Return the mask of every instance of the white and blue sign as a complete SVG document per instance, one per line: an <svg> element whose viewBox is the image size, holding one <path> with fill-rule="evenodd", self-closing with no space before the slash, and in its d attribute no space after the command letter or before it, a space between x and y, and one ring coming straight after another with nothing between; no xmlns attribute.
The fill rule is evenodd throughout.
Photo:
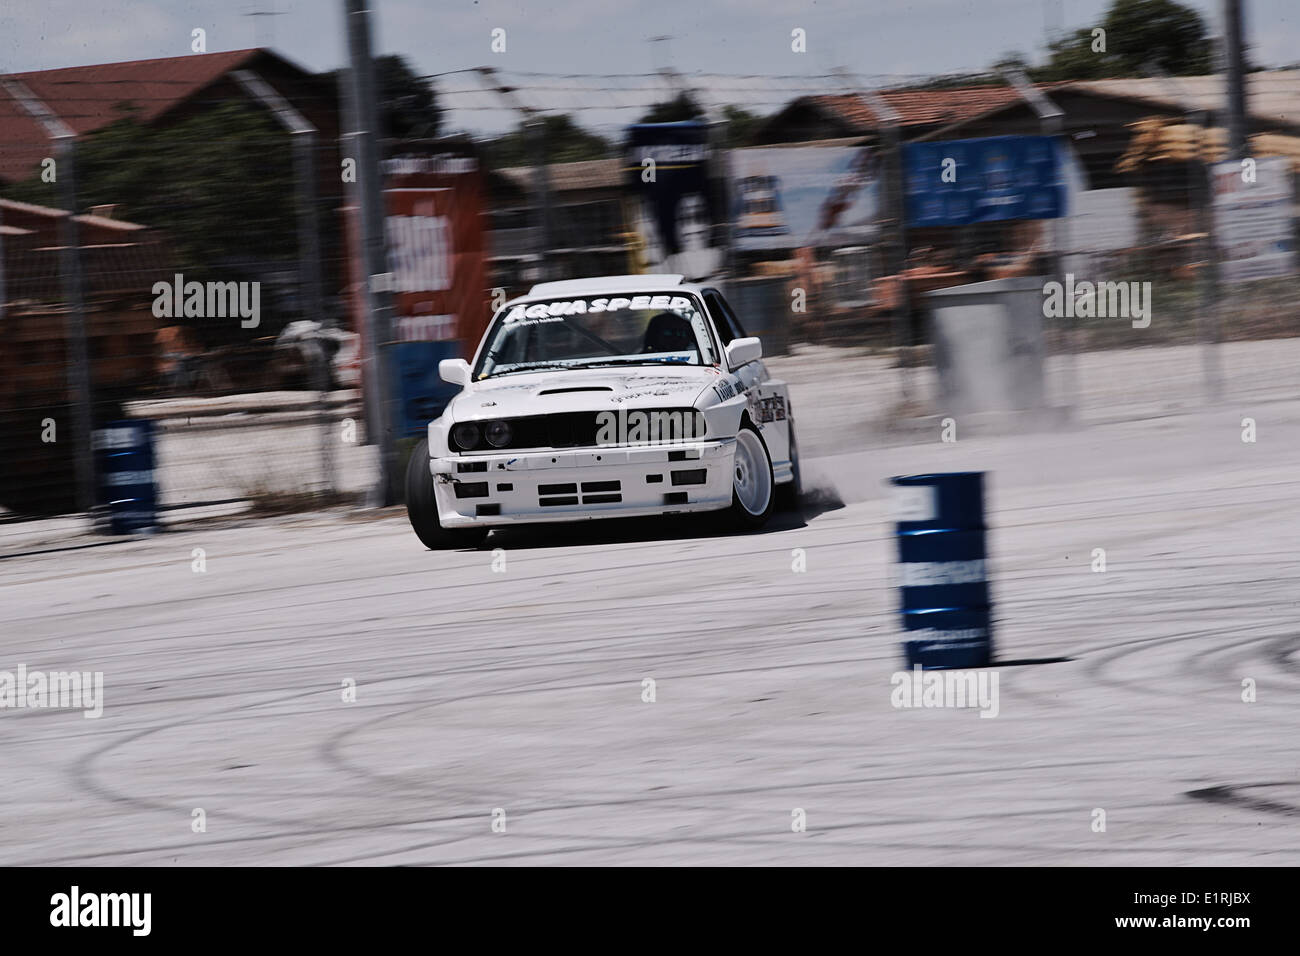
<svg viewBox="0 0 1300 956"><path fill-rule="evenodd" d="M1049 136L1003 136L986 138L907 144L903 148L907 224L908 228L963 225L991 221L1051 219L1066 216L1066 186L1062 168L1059 141Z"/></svg>

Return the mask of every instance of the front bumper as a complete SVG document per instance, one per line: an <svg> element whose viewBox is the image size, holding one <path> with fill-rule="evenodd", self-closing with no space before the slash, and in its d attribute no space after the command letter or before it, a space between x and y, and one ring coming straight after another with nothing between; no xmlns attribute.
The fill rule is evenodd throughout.
<svg viewBox="0 0 1300 956"><path fill-rule="evenodd" d="M443 527L496 526L528 522L551 522L717 510L730 506L732 498L735 439L638 447L593 448L448 456L430 460L440 521Z"/></svg>

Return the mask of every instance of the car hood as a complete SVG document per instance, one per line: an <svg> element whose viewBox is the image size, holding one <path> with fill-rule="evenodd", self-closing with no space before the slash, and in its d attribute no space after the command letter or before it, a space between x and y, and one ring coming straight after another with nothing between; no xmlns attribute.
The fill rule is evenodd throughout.
<svg viewBox="0 0 1300 956"><path fill-rule="evenodd" d="M719 370L709 366L637 367L629 369L546 370L534 373L516 373L471 383L448 405L447 413L453 421L469 421L573 411L600 411L622 408L691 407L706 388L720 380Z"/></svg>

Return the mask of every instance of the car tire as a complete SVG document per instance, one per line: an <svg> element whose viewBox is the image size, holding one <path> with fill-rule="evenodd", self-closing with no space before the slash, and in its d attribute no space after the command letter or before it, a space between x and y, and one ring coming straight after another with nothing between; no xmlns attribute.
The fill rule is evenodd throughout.
<svg viewBox="0 0 1300 956"><path fill-rule="evenodd" d="M727 512L727 524L737 530L757 530L767 522L775 507L775 487L770 455L762 437L746 418L737 435L735 456L733 460L733 490L732 503Z"/></svg>
<svg viewBox="0 0 1300 956"><path fill-rule="evenodd" d="M776 487L778 506L781 510L798 511L803 492L801 472L798 451L793 422L789 421L789 442L791 467L793 479L789 482Z"/></svg>
<svg viewBox="0 0 1300 956"><path fill-rule="evenodd" d="M407 466L406 479L406 504L409 521L416 535L425 546L432 550L475 547L483 542L488 532L487 528L447 529L440 526L432 476L429 470L429 457L427 439L422 439L413 450Z"/></svg>

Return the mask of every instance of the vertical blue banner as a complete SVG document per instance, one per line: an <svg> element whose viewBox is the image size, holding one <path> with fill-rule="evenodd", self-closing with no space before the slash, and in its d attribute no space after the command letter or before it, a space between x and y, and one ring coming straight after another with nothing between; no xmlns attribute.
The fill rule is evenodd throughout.
<svg viewBox="0 0 1300 956"><path fill-rule="evenodd" d="M422 437L430 421L440 416L448 403L460 390L458 386L442 381L437 372L440 360L460 357L459 344L456 340L442 341L415 341L396 343L389 347L392 351L396 374L394 379L398 394L398 420L393 423L396 437Z"/></svg>

